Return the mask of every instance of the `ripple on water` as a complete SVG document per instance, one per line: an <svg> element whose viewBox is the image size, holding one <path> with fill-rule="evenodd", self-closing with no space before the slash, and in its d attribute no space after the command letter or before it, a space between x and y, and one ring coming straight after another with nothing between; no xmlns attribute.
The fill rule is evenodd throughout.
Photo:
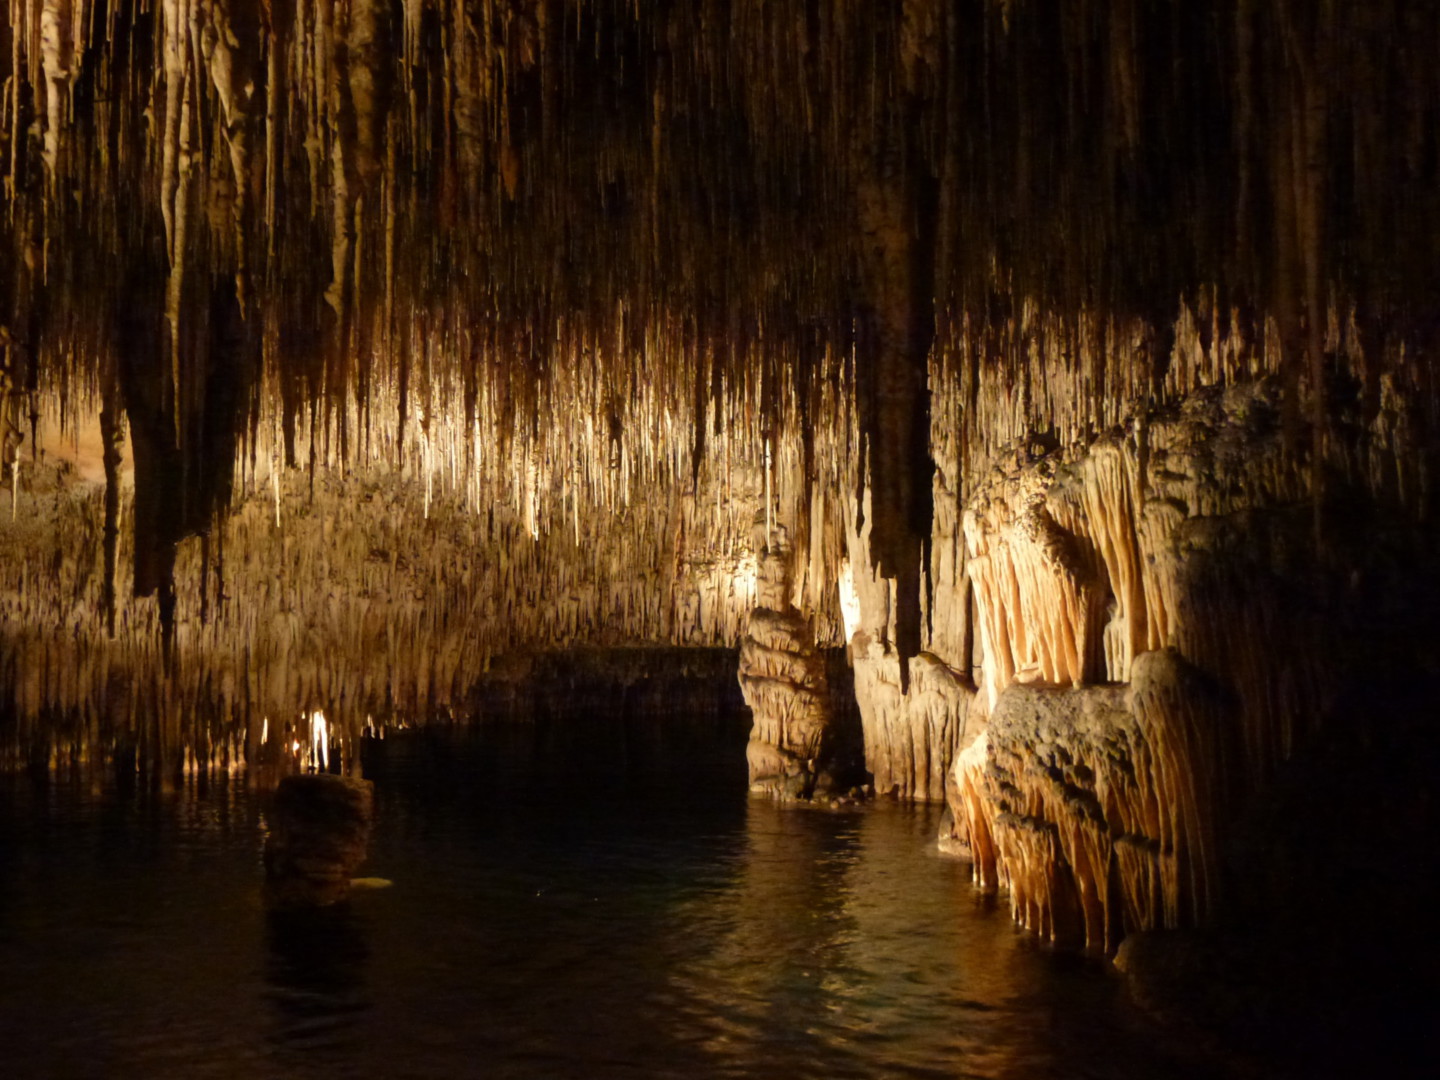
<svg viewBox="0 0 1440 1080"><path fill-rule="evenodd" d="M569 767L551 775L531 748L513 758L514 732L500 745L480 739L391 739L376 779L379 814L367 874L392 881L331 912L266 914L259 902L260 801L230 786L158 800L132 793L54 790L40 797L15 780L0 807L0 971L0 1029L9 1075L139 1076L862 1077L1213 1077L1215 1071L1156 1041L1125 1009L1114 984L1095 964L1052 955L1012 929L1004 912L973 895L965 866L933 857L934 812L882 806L862 813L791 812L745 798L743 744L704 751L739 756L706 787L643 775L582 787Z"/></svg>

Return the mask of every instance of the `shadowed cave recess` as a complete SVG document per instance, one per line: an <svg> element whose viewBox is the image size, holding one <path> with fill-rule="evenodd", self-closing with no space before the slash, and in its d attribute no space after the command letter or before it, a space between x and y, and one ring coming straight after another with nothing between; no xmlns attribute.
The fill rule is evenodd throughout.
<svg viewBox="0 0 1440 1080"><path fill-rule="evenodd" d="M0 29L0 437L0 762L10 769L122 771L161 786L221 773L276 776L315 757L316 713L334 759L354 764L362 735L434 721L514 720L538 691L560 713L623 700L660 708L713 706L741 681L756 723L749 761L758 789L786 798L827 793L820 759L849 731L876 795L949 804L941 839L1043 939L1117 958L1143 1001L1249 1039L1279 1024L1403 1032L1435 989L1410 943L1434 911L1438 541L1431 490L1440 417L1440 8L1426 0L1040 3L1035 0L12 0Z"/></svg>

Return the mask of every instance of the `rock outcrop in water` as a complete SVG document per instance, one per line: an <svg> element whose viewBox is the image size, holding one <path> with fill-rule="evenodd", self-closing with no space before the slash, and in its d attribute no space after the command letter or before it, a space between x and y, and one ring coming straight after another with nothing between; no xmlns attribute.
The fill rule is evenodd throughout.
<svg viewBox="0 0 1440 1080"><path fill-rule="evenodd" d="M800 800L834 793L837 738L831 714L825 658L815 645L812 623L792 603L791 549L783 529L775 531L761 552L757 590L757 607L751 612L740 650L739 681L746 704L751 708L754 722L746 752L751 790L785 800Z"/></svg>
<svg viewBox="0 0 1440 1080"><path fill-rule="evenodd" d="M1070 452L1021 453L998 463L966 510L965 536L982 659L981 694L990 714L982 735L956 758L951 807L966 829L980 885L1007 889L1016 919L1047 937L1110 952L1129 932L1214 925L1256 888L1236 864L1239 850L1258 841L1245 814L1301 748L1323 740L1371 740L1378 720L1362 702L1385 699L1396 669L1421 677L1434 647L1414 635L1436 580L1419 534L1384 493L1389 479L1353 461L1348 504L1320 506L1327 525L1321 541L1304 471L1287 452L1279 401L1269 383L1196 393L1176 412Z"/></svg>
<svg viewBox="0 0 1440 1080"><path fill-rule="evenodd" d="M267 834L264 849L267 901L277 908L324 907L348 898L354 873L367 857L373 810L373 785L368 781L330 774L294 774L281 779L266 814Z"/></svg>

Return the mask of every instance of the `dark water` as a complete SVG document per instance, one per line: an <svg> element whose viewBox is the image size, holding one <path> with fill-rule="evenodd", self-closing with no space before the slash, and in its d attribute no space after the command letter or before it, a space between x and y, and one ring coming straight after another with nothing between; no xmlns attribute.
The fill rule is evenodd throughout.
<svg viewBox="0 0 1440 1080"><path fill-rule="evenodd" d="M361 893L346 908L282 920L264 912L259 891L263 799L237 786L164 795L0 779L0 1076L176 1077L1209 1077L1218 1069L1163 1040L1128 1008L1118 983L1093 961L1055 955L1013 929L1003 908L976 898L964 866L934 855L935 812L886 807L853 813L781 810L746 798L743 757L729 728L674 720L584 727L396 736L368 748L366 771L377 783L379 814L368 873L394 880L391 888Z"/></svg>

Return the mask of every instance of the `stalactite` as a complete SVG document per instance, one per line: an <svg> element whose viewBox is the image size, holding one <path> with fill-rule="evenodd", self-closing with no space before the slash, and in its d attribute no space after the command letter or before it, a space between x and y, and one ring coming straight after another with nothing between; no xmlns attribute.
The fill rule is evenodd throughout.
<svg viewBox="0 0 1440 1080"><path fill-rule="evenodd" d="M797 540L796 598L823 644L849 644L837 583L848 564L883 723L873 739L902 792L937 794L934 765L957 751L976 654L983 712L1016 680L1076 685L1128 679L1139 656L1172 645L1209 672L1233 658L1254 697L1266 679L1200 631L1165 546L1204 508L1234 510L1213 484L1182 482L1170 419L1188 402L1279 376L1281 409L1311 419L1308 459L1245 472L1246 499L1325 499L1343 478L1416 516L1429 500L1435 244L1433 21L1416 3L1312 15L1301 3L1048 8L1034 3L908 1L877 21L847 0L784 6L577 3L170 0L147 6L11 0L1 138L7 155L0 321L6 332L6 458L15 525L42 479L17 446L40 399L64 399L132 432L136 490L119 501L117 592L115 636L86 670L134 673L138 700L198 705L202 684L151 668L162 550L174 543L176 649L227 671L253 709L341 684L343 659L380 652L406 714L463 700L463 658L587 639L738 643L755 593L754 513L770 512ZM3 634L39 666L15 677L26 710L56 700L121 710L118 699L46 681L67 652L29 624L65 621L58 606L8 615ZM197 630L196 532L227 551L227 606ZM340 573L327 544L360 560L353 597L373 606L351 624L302 597ZM1289 744L1247 713L1256 776ZM1044 459L1058 467L1019 503L1003 487ZM273 585L250 546L287 561L288 583ZM414 573L409 601L383 599L385 575ZM1010 836L1035 856L1081 836ZM480 569L432 536L455 523ZM307 618L326 628L333 664L303 639ZM104 390L103 364L119 349L121 397ZM889 704L916 660L915 707ZM34 570L12 566L6 581L34 601ZM341 508L358 491L385 525ZM455 594L427 614L413 597ZM245 457L232 493L226 457Z"/></svg>
<svg viewBox="0 0 1440 1080"><path fill-rule="evenodd" d="M73 56L73 13L71 0L44 0L39 16L42 83L47 113L42 154L48 179L53 184L58 178L61 133L66 125L69 87L73 75L70 69Z"/></svg>
<svg viewBox="0 0 1440 1080"><path fill-rule="evenodd" d="M101 604L108 636L113 639L115 635L116 605L116 583L120 529L119 522L121 499L119 467L122 461L118 390L112 371L102 391L103 398L99 418L105 486L104 499L103 580Z"/></svg>
<svg viewBox="0 0 1440 1080"><path fill-rule="evenodd" d="M203 8L206 19L202 33L201 49L218 99L234 184L233 216L236 285L242 309L249 305L250 295L248 248L251 234L251 112L257 78L259 42L258 27L235 8L232 0L211 0Z"/></svg>

